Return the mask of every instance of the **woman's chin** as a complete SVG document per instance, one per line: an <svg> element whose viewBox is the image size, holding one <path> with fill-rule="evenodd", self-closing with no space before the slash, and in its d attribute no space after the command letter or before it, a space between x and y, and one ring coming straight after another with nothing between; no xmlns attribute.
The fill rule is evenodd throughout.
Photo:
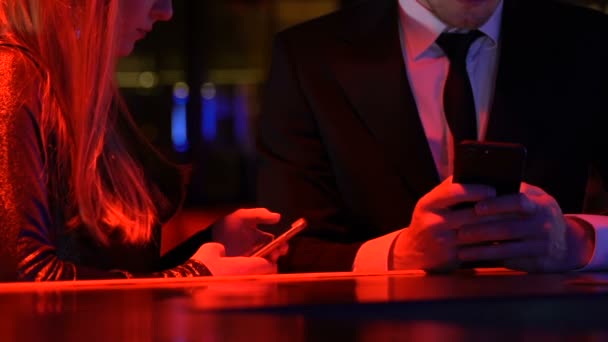
<svg viewBox="0 0 608 342"><path fill-rule="evenodd" d="M122 44L119 48L117 52L117 56L120 57L125 57L129 55L133 52L134 46L133 42L128 44Z"/></svg>

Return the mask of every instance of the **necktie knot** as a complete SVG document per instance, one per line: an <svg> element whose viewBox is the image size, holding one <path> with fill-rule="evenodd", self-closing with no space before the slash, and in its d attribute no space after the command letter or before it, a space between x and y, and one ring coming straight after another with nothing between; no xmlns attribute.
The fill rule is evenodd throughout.
<svg viewBox="0 0 608 342"><path fill-rule="evenodd" d="M479 38L483 36L483 33L478 30L473 30L467 33L443 33L437 38L436 42L444 52L452 64L466 65L466 58L471 45Z"/></svg>

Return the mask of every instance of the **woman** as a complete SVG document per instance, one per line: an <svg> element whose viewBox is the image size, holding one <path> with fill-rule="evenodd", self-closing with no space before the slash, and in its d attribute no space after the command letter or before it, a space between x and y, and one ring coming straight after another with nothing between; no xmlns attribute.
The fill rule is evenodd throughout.
<svg viewBox="0 0 608 342"><path fill-rule="evenodd" d="M213 235L218 243L200 245L198 238L170 257L159 257L161 224L167 224L180 208L184 190L182 172L159 156L138 133L120 99L113 77L117 59L130 53L136 41L144 37L156 21L169 20L172 15L171 0L0 0L0 280L63 280L136 277L171 277L269 273L277 271L274 261L259 258L233 257L251 249L262 233L256 229L258 223L276 223L280 216L263 209L239 210L214 225ZM283 249L270 259L275 260Z"/></svg>

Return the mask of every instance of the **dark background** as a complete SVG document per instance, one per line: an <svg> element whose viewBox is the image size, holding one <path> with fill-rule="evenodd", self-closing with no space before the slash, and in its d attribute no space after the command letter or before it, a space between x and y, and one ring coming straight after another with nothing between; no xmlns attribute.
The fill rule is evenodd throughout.
<svg viewBox="0 0 608 342"><path fill-rule="evenodd" d="M138 44L133 55L120 61L117 76L123 93L138 125L155 146L175 162L192 164L194 171L186 207L203 208L211 206L244 205L252 203L255 197L255 124L258 117L261 91L268 70L273 35L280 30L308 19L329 13L356 0L174 0L174 16L172 21L158 24L150 35ZM608 1L570 0L572 2L606 11Z"/></svg>

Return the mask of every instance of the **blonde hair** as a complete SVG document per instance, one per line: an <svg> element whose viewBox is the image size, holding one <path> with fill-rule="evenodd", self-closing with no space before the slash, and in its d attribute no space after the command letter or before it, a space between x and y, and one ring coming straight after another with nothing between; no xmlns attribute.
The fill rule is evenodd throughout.
<svg viewBox="0 0 608 342"><path fill-rule="evenodd" d="M114 77L118 45L118 30L120 18L119 0L0 0L0 40L23 47L33 56L42 73L40 94L42 135L45 143L51 139L57 144L57 164L46 167L57 167L62 175L68 175L70 201L75 204L78 215L69 227L82 223L97 240L107 244L109 236L117 231L121 232L123 241L134 244L148 242L152 237L152 228L157 220L157 213L140 165L129 152L117 130L116 123L121 103Z"/></svg>

